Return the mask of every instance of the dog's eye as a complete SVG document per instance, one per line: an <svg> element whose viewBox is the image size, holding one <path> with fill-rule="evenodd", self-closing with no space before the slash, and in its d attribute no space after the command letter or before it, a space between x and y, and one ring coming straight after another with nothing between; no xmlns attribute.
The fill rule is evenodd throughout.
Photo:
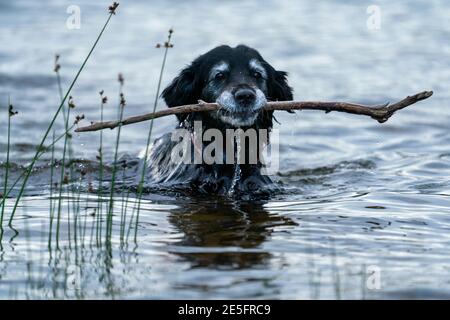
<svg viewBox="0 0 450 320"><path fill-rule="evenodd" d="M218 80L223 80L225 78L225 74L223 72L219 72L215 75L215 79Z"/></svg>
<svg viewBox="0 0 450 320"><path fill-rule="evenodd" d="M256 79L258 79L262 78L262 76L261 72L257 71L255 71L254 70L253 75Z"/></svg>

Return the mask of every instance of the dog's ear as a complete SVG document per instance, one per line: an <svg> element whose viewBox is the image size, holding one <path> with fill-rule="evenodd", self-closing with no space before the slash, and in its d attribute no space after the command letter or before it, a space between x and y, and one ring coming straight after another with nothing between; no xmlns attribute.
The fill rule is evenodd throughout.
<svg viewBox="0 0 450 320"><path fill-rule="evenodd" d="M163 91L161 95L165 101L168 107L173 107L190 104L194 104L198 102L196 99L197 96L196 91L196 75L192 64L181 71L179 75L175 78L173 80L170 85L166 87ZM187 116L185 115L176 115L181 122Z"/></svg>
<svg viewBox="0 0 450 320"><path fill-rule="evenodd" d="M293 99L293 89L288 85L287 80L287 72L274 70L273 67L270 73L269 71L268 93L269 99L273 101L288 101Z"/></svg>

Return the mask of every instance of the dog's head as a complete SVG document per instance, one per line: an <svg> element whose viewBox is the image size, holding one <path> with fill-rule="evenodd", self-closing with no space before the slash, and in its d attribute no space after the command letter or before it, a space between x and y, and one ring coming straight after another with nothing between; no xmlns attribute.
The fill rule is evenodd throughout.
<svg viewBox="0 0 450 320"><path fill-rule="evenodd" d="M199 99L208 102L217 102L221 107L220 111L208 112L207 116L210 123L217 127L250 127L255 126L266 128L272 127L272 112L261 111L267 101L281 101L292 100L292 89L287 85L286 72L276 70L264 60L256 50L243 45L233 48L226 46L219 46L200 56L181 72L163 92L162 95L169 107L197 103ZM185 120L186 115L179 115L179 121Z"/></svg>

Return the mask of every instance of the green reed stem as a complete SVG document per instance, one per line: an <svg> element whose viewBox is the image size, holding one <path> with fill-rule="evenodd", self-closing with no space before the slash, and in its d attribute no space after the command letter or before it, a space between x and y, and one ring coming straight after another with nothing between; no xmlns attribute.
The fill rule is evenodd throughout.
<svg viewBox="0 0 450 320"><path fill-rule="evenodd" d="M85 213L83 221L82 234L80 230L80 232L82 235L81 243L83 248L85 247L85 242L87 226L87 220L89 213L88 214L89 206L89 194L87 191L86 195L85 204Z"/></svg>
<svg viewBox="0 0 450 320"><path fill-rule="evenodd" d="M77 252L78 248L78 236L79 232L81 235L81 229L78 222L80 218L80 212L81 192L81 188L83 176L81 176L78 180L78 184L77 193L73 192L72 195L72 203L76 203L73 207L73 217L74 215L73 232L74 236L73 237L75 244L74 243L75 252ZM70 240L70 233L71 235L70 231L68 234ZM69 221L68 228L70 228L70 223ZM69 247L71 246L69 243Z"/></svg>
<svg viewBox="0 0 450 320"><path fill-rule="evenodd" d="M54 158L55 130L53 130L51 161L50 168L51 166L50 189L50 218L49 233L48 246L51 250L51 246L52 232L54 215L53 206L53 186L54 164ZM59 59L58 53L55 57L55 64L54 69L56 76L59 96L61 103L63 100L63 94L60 74L59 72L60 68ZM64 123L68 122L64 106L62 109ZM66 132L65 132L64 136L67 137L67 127L65 127Z"/></svg>
<svg viewBox="0 0 450 320"><path fill-rule="evenodd" d="M51 144L44 148L42 148L37 158L39 160L43 154L49 150L49 149L53 151L54 153L54 148L55 144L65 136L68 131L69 133L71 129L72 130L75 125L72 125L68 130L57 138L52 140L54 141ZM26 173L26 171L23 171L17 178L11 186L6 193L6 199L12 191ZM2 205L4 201L4 199L0 200L0 205ZM24 170L28 170L28 166L27 168Z"/></svg>
<svg viewBox="0 0 450 320"><path fill-rule="evenodd" d="M69 190L70 190L69 186L67 184L65 187L66 197L68 198L67 203L67 228L69 243L68 242L69 249L72 249L71 240L71 218L70 199L71 199ZM75 209L73 214L75 215ZM71 181L67 182L70 183L70 182ZM72 202L73 204L73 201Z"/></svg>
<svg viewBox="0 0 450 320"><path fill-rule="evenodd" d="M5 171L4 190L3 195L2 206L0 216L0 243L1 243L3 236L3 223L4 213L6 205L7 190L8 178L9 170L10 162L9 164L10 146L10 140L11 118L13 114L12 115L10 96L8 99L7 114L8 118L7 133L7 149L6 162Z"/></svg>
<svg viewBox="0 0 450 320"><path fill-rule="evenodd" d="M123 242L125 230L126 218L126 213L128 202L129 191L128 189L126 193L125 190L125 184L126 174L125 176L126 170L126 164L123 168L122 177L123 182L122 191L121 215L120 226L120 240L122 244Z"/></svg>
<svg viewBox="0 0 450 320"><path fill-rule="evenodd" d="M102 219L102 212L103 204L101 200L103 189L103 136L102 131L100 131L99 152L99 181L98 194L98 198L97 205L98 203L97 212L97 224L96 235L97 241L101 243ZM103 121L105 100L103 96L103 91L101 91L101 104L100 108L101 110L100 121Z"/></svg>
<svg viewBox="0 0 450 320"><path fill-rule="evenodd" d="M54 115L39 145L37 149L36 153L31 162L27 170L25 177L18 195L16 200L8 223L11 228L13 219L21 198L25 190L25 188L40 151L55 121L70 93L78 78L88 61L97 44L99 41L111 18L114 14L114 11L110 11L110 12L106 21L89 52L78 71L75 77L69 87L62 101Z"/></svg>
<svg viewBox="0 0 450 320"><path fill-rule="evenodd" d="M144 158L143 166L142 170L141 177L138 188L138 197L136 218L135 227L135 231L134 240L137 241L137 232L140 208L143 191L143 186L145 179L147 163L147 159L149 151L149 147L151 139L152 132L153 126L153 118L150 122L149 127ZM171 46L171 39L173 31L169 29L169 33L166 45L165 46L164 54L160 72L159 77L155 99L152 113L155 112L157 107L159 95L160 90L164 71L167 58L168 51Z"/></svg>
<svg viewBox="0 0 450 320"><path fill-rule="evenodd" d="M51 249L51 245L52 233L54 214L53 207L53 186L54 166L54 152L55 136L55 132L53 129L53 139L51 157L50 170L51 168L50 185L50 215L49 234L48 245L49 249Z"/></svg>
<svg viewBox="0 0 450 320"><path fill-rule="evenodd" d="M59 61L59 57L58 53L55 57L55 65L54 70L56 75L58 88L58 92L60 97L60 101L64 100L63 99L63 94L61 80L60 71L59 73L60 67ZM65 109L62 110L64 122L66 121L66 116Z"/></svg>
<svg viewBox="0 0 450 320"><path fill-rule="evenodd" d="M73 213L74 220L73 227L73 238L75 243L74 245L76 251L78 247L78 232L77 232L79 216L80 211L78 210L74 210ZM70 239L70 232L69 234L68 233ZM69 228L70 230L70 227Z"/></svg>
<svg viewBox="0 0 450 320"><path fill-rule="evenodd" d="M90 230L90 234L89 245L92 249L92 242L94 238L94 228L96 227L97 217L98 216L97 211L98 208L94 208L93 211L94 209L92 216L92 220ZM96 240L98 239L96 238L95 238Z"/></svg>
<svg viewBox="0 0 450 320"><path fill-rule="evenodd" d="M63 97L61 79L60 73L61 65L59 64L59 60L60 56L57 54L55 57L55 65L54 70L56 75L60 100L62 101ZM73 181L74 176L73 167L73 161L72 163L73 156L72 141L69 136L66 135L67 138L69 138L68 143L68 164L70 175L70 181ZM68 122L68 115L66 116L65 108L62 109L64 123L67 124L65 128L67 132L68 126L67 128ZM68 195L72 195L75 193L73 185L68 188ZM76 203L72 202L73 211L75 212L76 208ZM70 209L68 206L68 212ZM70 236L70 231L69 234Z"/></svg>
<svg viewBox="0 0 450 320"><path fill-rule="evenodd" d="M61 216L62 198L62 191L64 183L65 177L65 161L67 146L68 137L69 133L66 133L66 135L64 141L63 154L61 162L61 169L59 185L59 195L58 204L56 232L56 238L57 248L59 248L59 243L60 221ZM65 127L67 130L68 126L68 122L70 117L70 107L68 107L66 120L65 123ZM69 227L69 240L70 238L70 224L68 223ZM70 220L70 214L69 212L69 217L68 221ZM69 209L69 203L68 206L68 211ZM70 247L70 243L69 241L69 245Z"/></svg>
<svg viewBox="0 0 450 320"><path fill-rule="evenodd" d="M38 159L50 149L51 150L53 149L55 144L61 139L69 132L72 130L75 125L72 125L66 132L61 135L56 139L53 139L53 141L50 145L46 147L41 149L40 153L37 158ZM6 194L7 198L9 195L20 180L25 174L28 169L28 166L19 176L11 186L7 192ZM0 205L2 205L4 201L4 199L3 198L0 202Z"/></svg>
<svg viewBox="0 0 450 320"><path fill-rule="evenodd" d="M107 230L106 239L108 243L111 235L112 227L113 214L114 200L114 192L116 176L117 168L118 150L120 139L121 129L122 125L120 124L118 127L118 129L115 147L114 159L112 172L110 196L108 213L107 224ZM123 118L124 105L120 101L119 108L120 113L119 118L119 122L121 122ZM123 99L122 85L121 83L120 95L120 99Z"/></svg>

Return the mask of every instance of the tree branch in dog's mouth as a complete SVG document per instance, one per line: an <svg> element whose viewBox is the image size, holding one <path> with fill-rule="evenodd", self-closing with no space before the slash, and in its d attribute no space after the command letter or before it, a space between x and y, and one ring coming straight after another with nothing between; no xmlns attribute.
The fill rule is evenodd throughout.
<svg viewBox="0 0 450 320"><path fill-rule="evenodd" d="M430 97L434 91L424 91L408 97L396 103L371 106L342 102L289 101L275 102L268 102L262 110L270 111L281 110L287 111L300 110L319 110L327 112L335 111L368 116L376 120L380 123L384 123L397 111ZM95 122L88 126L77 128L75 132L84 132L101 130L109 128L113 129L121 125L127 125L142 122L170 115L198 112L214 111L221 108L217 103L207 103L200 100L198 104L180 106L166 109L152 113L134 116L118 121Z"/></svg>

